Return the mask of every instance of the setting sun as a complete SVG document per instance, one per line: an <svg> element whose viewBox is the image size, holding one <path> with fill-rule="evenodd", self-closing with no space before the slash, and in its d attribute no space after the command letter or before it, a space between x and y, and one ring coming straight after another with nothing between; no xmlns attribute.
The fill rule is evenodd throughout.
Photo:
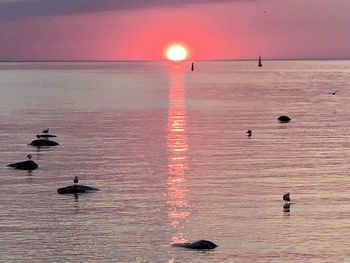
<svg viewBox="0 0 350 263"><path fill-rule="evenodd" d="M173 45L169 47L166 52L166 56L169 60L174 61L181 61L186 59L188 54L187 50L182 46L180 45Z"/></svg>

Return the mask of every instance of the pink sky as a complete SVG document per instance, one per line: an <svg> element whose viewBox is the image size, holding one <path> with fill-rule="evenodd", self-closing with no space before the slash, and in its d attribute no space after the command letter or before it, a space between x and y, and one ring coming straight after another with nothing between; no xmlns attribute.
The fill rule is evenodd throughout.
<svg viewBox="0 0 350 263"><path fill-rule="evenodd" d="M190 1L142 0L128 1L118 0L69 0L24 0L20 1L0 0L0 60L163 60L166 47L173 43L182 43L190 50L190 59L196 60L207 59L254 59L260 54L266 59L313 59L350 58L350 0L224 0L212 2L203 0Z"/></svg>

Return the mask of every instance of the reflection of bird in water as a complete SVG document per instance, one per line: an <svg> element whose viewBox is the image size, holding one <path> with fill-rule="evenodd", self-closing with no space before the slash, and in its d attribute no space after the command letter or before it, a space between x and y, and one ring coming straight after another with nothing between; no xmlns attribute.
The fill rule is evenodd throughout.
<svg viewBox="0 0 350 263"><path fill-rule="evenodd" d="M80 183L79 182L79 177L77 176L75 176L73 182L76 184Z"/></svg>
<svg viewBox="0 0 350 263"><path fill-rule="evenodd" d="M289 203L285 203L283 206L283 212L287 213L291 212L290 211L291 204Z"/></svg>
<svg viewBox="0 0 350 263"><path fill-rule="evenodd" d="M30 154L27 155L28 160L31 160L32 159L32 155Z"/></svg>
<svg viewBox="0 0 350 263"><path fill-rule="evenodd" d="M284 203L290 202L290 193L287 193L283 195L283 200L286 202Z"/></svg>
<svg viewBox="0 0 350 263"><path fill-rule="evenodd" d="M248 137L252 136L252 132L253 131L249 130L245 133L247 133L247 136L250 136Z"/></svg>
<svg viewBox="0 0 350 263"><path fill-rule="evenodd" d="M44 130L43 129L42 133L47 134L49 133L49 128L48 128Z"/></svg>
<svg viewBox="0 0 350 263"><path fill-rule="evenodd" d="M283 205L283 208L286 209L290 209L291 204L289 203L287 203Z"/></svg>

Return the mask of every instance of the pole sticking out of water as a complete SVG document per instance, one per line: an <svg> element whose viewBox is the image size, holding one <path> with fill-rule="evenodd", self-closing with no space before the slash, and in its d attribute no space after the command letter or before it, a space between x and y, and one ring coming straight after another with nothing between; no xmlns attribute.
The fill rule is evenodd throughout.
<svg viewBox="0 0 350 263"><path fill-rule="evenodd" d="M194 63L192 61L191 70L192 71L194 71Z"/></svg>

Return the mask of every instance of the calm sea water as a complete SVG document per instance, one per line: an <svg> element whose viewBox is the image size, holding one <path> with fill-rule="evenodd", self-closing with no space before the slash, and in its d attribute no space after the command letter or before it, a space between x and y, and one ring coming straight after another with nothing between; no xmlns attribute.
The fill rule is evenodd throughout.
<svg viewBox="0 0 350 263"><path fill-rule="evenodd" d="M172 64L159 62L71 63L0 63L0 136L1 140L0 161L0 262L161 262L165 263L260 262L350 262L350 210L350 139L350 61L265 61L262 68L257 67L256 62L197 62L193 73L188 63ZM82 184L100 188L100 192L74 196L57 194L57 188L71 184L74 176L79 176ZM207 238L220 246L212 251L192 251L171 246L173 242L192 241ZM61 146L37 149L28 145L42 130L49 127ZM24 160L29 152L40 168L31 172L9 169L6 164ZM292 204L289 212L283 212L282 196L286 191L291 193ZM282 124L277 121L279 115L289 115L293 120L289 123ZM249 139L245 133L249 128L254 132Z"/></svg>

